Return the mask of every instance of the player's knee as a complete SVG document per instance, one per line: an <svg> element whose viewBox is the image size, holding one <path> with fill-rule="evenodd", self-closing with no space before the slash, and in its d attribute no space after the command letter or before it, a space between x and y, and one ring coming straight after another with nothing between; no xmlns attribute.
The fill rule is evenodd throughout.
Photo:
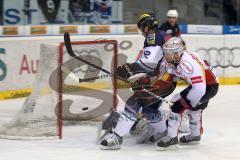
<svg viewBox="0 0 240 160"><path fill-rule="evenodd" d="M140 109L140 105L139 107L135 102L135 105L129 105L126 103L124 110L122 113L126 118L136 121L137 119L138 113Z"/></svg>
<svg viewBox="0 0 240 160"><path fill-rule="evenodd" d="M135 96L131 96L126 102L124 110L125 113L126 111L126 113L134 115L137 114L138 111L140 110L141 106L139 105L138 104Z"/></svg>
<svg viewBox="0 0 240 160"><path fill-rule="evenodd" d="M139 110L139 108L137 107L130 106L126 105L124 109L124 113L125 113L130 116L132 117L136 117Z"/></svg>

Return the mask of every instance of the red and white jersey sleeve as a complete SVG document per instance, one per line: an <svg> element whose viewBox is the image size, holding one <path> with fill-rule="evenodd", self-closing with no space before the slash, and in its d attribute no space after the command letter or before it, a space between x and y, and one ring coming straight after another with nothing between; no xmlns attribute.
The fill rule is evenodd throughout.
<svg viewBox="0 0 240 160"><path fill-rule="evenodd" d="M172 74L179 78L183 79L185 81L190 85L192 86L192 87L187 96L187 98L190 102L193 108L194 107L195 107L205 93L206 91L206 85L205 70L205 66L203 60L202 60L194 53L190 53L186 51L182 54L181 59L179 65L176 67L173 65L164 61L166 69L167 72Z"/></svg>

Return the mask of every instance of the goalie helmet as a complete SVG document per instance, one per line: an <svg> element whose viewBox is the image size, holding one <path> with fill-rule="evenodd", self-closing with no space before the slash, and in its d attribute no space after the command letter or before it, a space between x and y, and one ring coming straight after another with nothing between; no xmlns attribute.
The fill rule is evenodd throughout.
<svg viewBox="0 0 240 160"><path fill-rule="evenodd" d="M163 47L163 50L164 54L173 56L173 55L177 53L182 54L183 50L183 46L182 41L181 39L176 37L174 37L170 38L167 42L164 43L162 49Z"/></svg>
<svg viewBox="0 0 240 160"><path fill-rule="evenodd" d="M146 13L142 14L139 18L137 25L138 29L142 31L143 33L144 31L144 29L146 26L150 28L148 29L152 29L155 30L158 26L159 23L156 17L153 13Z"/></svg>

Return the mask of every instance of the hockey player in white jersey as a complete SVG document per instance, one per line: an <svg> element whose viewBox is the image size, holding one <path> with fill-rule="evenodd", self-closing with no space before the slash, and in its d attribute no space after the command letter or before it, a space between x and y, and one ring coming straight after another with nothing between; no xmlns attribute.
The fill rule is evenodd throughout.
<svg viewBox="0 0 240 160"><path fill-rule="evenodd" d="M217 94L218 90L218 84L214 68L209 65L208 62L201 59L194 52L184 51L182 42L180 38L173 37L166 42L163 46L164 56L164 61L162 64L164 65L167 72L185 81L189 86L171 99L172 104L168 120L168 131L167 135L160 140L157 144L157 150L164 150L168 148L175 148L179 141L181 145L182 144L187 144L200 143L201 135L203 131L202 126L202 112L208 105L209 99L213 97ZM181 121L182 113L186 110L190 110L190 115L189 124L191 134L183 136L178 140L178 129L180 125Z"/></svg>
<svg viewBox="0 0 240 160"><path fill-rule="evenodd" d="M143 115L147 119L150 124L143 128L144 133L140 134L140 139L141 143L145 138L151 138L153 141L160 138L166 134L167 129L165 120L162 114L158 109L161 103L158 99L155 103L151 103L157 99L141 91L141 87L149 87L150 79L146 78L147 79L141 79L135 82L141 85L140 87L133 86L134 91L135 89L134 95L127 100L125 105L124 112L119 115L116 113L112 113L109 118L105 120L106 124L116 121L116 117L120 116L120 117L113 129L112 132L106 134L101 137L100 142L100 147L103 149L119 149L122 142L122 137L128 133L133 125L137 119L137 115L140 110ZM131 77L136 74L141 73L151 74L155 72L163 58L162 46L166 40L169 36L164 32L158 30L158 22L156 18L153 14L146 13L140 16L139 21L137 26L141 30L143 35L145 39L143 50L143 54L139 61L129 64L125 64L117 69L115 73L118 76L122 78L127 79ZM166 81L171 83L158 84L154 86L161 87L163 86L167 88L172 85L172 81L167 81L172 78L169 76L164 76ZM170 87L170 92L164 95L160 94L162 96L167 96L175 89ZM150 86L149 90L153 91L151 87ZM154 137L149 137L151 133L152 135ZM163 91L162 87L160 90Z"/></svg>

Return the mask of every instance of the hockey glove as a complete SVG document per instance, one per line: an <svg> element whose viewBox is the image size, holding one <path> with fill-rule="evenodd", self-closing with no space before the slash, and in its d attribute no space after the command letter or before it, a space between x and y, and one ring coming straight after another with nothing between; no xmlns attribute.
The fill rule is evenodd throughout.
<svg viewBox="0 0 240 160"><path fill-rule="evenodd" d="M117 76L118 76L124 79L128 79L129 77L133 75L133 74L130 68L130 64L127 63L123 65L118 67L115 72L114 74Z"/></svg>
<svg viewBox="0 0 240 160"><path fill-rule="evenodd" d="M133 91L141 91L144 87L146 89L150 89L151 87L151 81L149 77L142 77L140 78L136 81L135 81L131 87Z"/></svg>
<svg viewBox="0 0 240 160"><path fill-rule="evenodd" d="M181 114L187 109L191 109L192 107L190 101L186 98L180 98L180 99L174 102L171 107L172 112L176 113Z"/></svg>

